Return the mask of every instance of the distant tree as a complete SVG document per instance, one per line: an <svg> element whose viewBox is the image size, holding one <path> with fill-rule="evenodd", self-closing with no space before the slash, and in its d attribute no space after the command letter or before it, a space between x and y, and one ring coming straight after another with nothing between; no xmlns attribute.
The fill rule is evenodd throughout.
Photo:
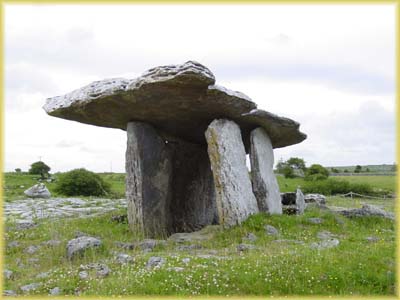
<svg viewBox="0 0 400 300"><path fill-rule="evenodd" d="M336 168L331 168L332 173L339 173L339 170Z"/></svg>
<svg viewBox="0 0 400 300"><path fill-rule="evenodd" d="M17 173L21 173L22 172L20 168L16 168L15 171Z"/></svg>
<svg viewBox="0 0 400 300"><path fill-rule="evenodd" d="M366 172L370 172L370 169L368 168L366 168Z"/></svg>
<svg viewBox="0 0 400 300"><path fill-rule="evenodd" d="M313 181L327 179L329 175L329 171L321 165L319 164L313 164L306 170L305 177L304 179L308 181Z"/></svg>
<svg viewBox="0 0 400 300"><path fill-rule="evenodd" d="M42 180L43 179L47 177L51 168L43 162L41 161L39 161L32 164L29 170L29 174L32 174L41 175Z"/></svg>
<svg viewBox="0 0 400 300"><path fill-rule="evenodd" d="M359 165L357 165L354 171L354 173L360 173L362 171L362 167Z"/></svg>
<svg viewBox="0 0 400 300"><path fill-rule="evenodd" d="M292 157L286 162L291 168L296 169L300 169L304 171L306 170L305 162L304 159L296 157Z"/></svg>
<svg viewBox="0 0 400 300"><path fill-rule="evenodd" d="M299 176L303 177L303 172L306 168L305 166L305 162L302 158L292 157L286 161L284 161L280 159L276 166L276 169L278 173L283 174L285 178L292 178L299 177Z"/></svg>
<svg viewBox="0 0 400 300"><path fill-rule="evenodd" d="M394 163L391 169L391 171L396 172L397 170L397 165Z"/></svg>
<svg viewBox="0 0 400 300"><path fill-rule="evenodd" d="M346 169L344 169L344 173L347 173L350 172Z"/></svg>

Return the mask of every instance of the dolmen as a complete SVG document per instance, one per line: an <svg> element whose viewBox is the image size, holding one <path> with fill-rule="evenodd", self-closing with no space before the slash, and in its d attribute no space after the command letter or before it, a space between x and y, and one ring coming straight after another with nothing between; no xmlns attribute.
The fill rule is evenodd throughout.
<svg viewBox="0 0 400 300"><path fill-rule="evenodd" d="M307 136L299 130L299 123L257 108L256 104L247 95L215 85L215 77L208 68L194 61L189 61L181 65L171 65L152 68L136 79L115 78L98 81L64 95L47 99L44 109L49 115L93 125L121 129L127 132L126 167L126 196L128 203L128 221L131 229L151 237L198 230L207 225L218 224L229 226L239 224L253 214L261 211L273 214L283 214L279 188L273 170L274 157L273 149L300 143ZM250 154L251 175L246 167L246 153Z"/></svg>

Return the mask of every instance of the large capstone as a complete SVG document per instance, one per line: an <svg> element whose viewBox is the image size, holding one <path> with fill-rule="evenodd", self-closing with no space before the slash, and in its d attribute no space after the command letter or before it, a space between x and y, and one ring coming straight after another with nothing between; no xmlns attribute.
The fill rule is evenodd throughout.
<svg viewBox="0 0 400 300"><path fill-rule="evenodd" d="M126 194L128 206L128 219L130 227L133 231L143 232L147 235L151 236L167 234L170 228L169 207L172 194L170 190L172 174L171 154L168 150L164 141L157 133L153 127L147 124L138 122L129 122L127 128L126 172Z"/></svg>
<svg viewBox="0 0 400 300"><path fill-rule="evenodd" d="M24 194L31 198L50 198L51 196L51 194L47 188L43 183L38 183L40 184L37 184L24 191Z"/></svg>
<svg viewBox="0 0 400 300"><path fill-rule="evenodd" d="M250 139L250 155L252 183L254 194L257 200L259 210L265 212L272 214L282 214L282 206L279 188L274 172L273 173L274 155L272 145L269 137L263 128L257 128L251 132Z"/></svg>
<svg viewBox="0 0 400 300"><path fill-rule="evenodd" d="M216 118L226 118L235 121L241 128L243 139L247 143L251 131L258 127L264 128L270 138L273 148L283 147L301 142L307 137L299 131L299 124L292 120L275 115L269 112L257 109L257 105L246 95L215 85L215 77L208 68L196 62L189 61L181 65L174 65L162 66L151 69L138 78L132 79L115 78L98 81L64 95L47 99L44 109L50 115L89 124L126 130L127 123L134 121L146 122L154 126L161 134L172 135L193 143L206 145L204 133L210 123Z"/></svg>
<svg viewBox="0 0 400 300"><path fill-rule="evenodd" d="M213 121L209 126L205 134L208 145L208 152L211 164L213 174L219 223L229 225L234 225L240 223L250 215L258 212L257 202L252 190L250 178L248 170L246 166L246 155L239 126L232 121L224 119L219 119Z"/></svg>

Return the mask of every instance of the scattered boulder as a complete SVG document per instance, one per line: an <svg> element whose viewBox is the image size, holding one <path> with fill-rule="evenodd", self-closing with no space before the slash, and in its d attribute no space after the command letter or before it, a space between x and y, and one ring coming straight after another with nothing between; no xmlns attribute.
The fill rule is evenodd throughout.
<svg viewBox="0 0 400 300"><path fill-rule="evenodd" d="M46 278L50 276L50 272L42 272L37 275L36 276L37 279L42 279Z"/></svg>
<svg viewBox="0 0 400 300"><path fill-rule="evenodd" d="M13 290L4 290L3 293L4 296L17 296L17 293Z"/></svg>
<svg viewBox="0 0 400 300"><path fill-rule="evenodd" d="M340 244L338 243L340 243L338 239L332 238L330 239L325 239L319 242L315 242L311 243L310 247L313 249L317 249L319 250L331 248L336 247Z"/></svg>
<svg viewBox="0 0 400 300"><path fill-rule="evenodd" d="M12 278L14 273L13 272L13 271L6 269L4 271L4 276L6 279L10 279Z"/></svg>
<svg viewBox="0 0 400 300"><path fill-rule="evenodd" d="M59 287L55 287L51 289L50 288L49 295L55 296L58 295L62 294L61 293L61 289Z"/></svg>
<svg viewBox="0 0 400 300"><path fill-rule="evenodd" d="M254 245L241 243L242 244L237 245L237 250L238 252L242 252L250 250L255 249L255 246Z"/></svg>
<svg viewBox="0 0 400 300"><path fill-rule="evenodd" d="M23 230L32 228L37 226L37 224L32 221L20 220L18 222L17 220L16 226L16 230Z"/></svg>
<svg viewBox="0 0 400 300"><path fill-rule="evenodd" d="M20 287L21 291L24 293L28 293L37 289L41 287L42 285L42 283L30 283L32 284L25 285Z"/></svg>
<svg viewBox="0 0 400 300"><path fill-rule="evenodd" d="M137 244L138 247L142 250L146 252L153 251L153 250L160 242L156 240L152 239L145 239Z"/></svg>
<svg viewBox="0 0 400 300"><path fill-rule="evenodd" d="M323 219L319 218L309 218L306 220L310 223L315 224L321 224L323 223Z"/></svg>
<svg viewBox="0 0 400 300"><path fill-rule="evenodd" d="M88 279L89 275L90 274L86 271L80 271L78 274L78 275L81 280L85 280Z"/></svg>
<svg viewBox="0 0 400 300"><path fill-rule="evenodd" d="M44 242L43 241L42 245L50 247L56 247L60 245L61 243L61 241L57 240L49 240Z"/></svg>
<svg viewBox="0 0 400 300"><path fill-rule="evenodd" d="M305 194L304 197L305 202L308 203L326 204L326 197L324 195L320 194Z"/></svg>
<svg viewBox="0 0 400 300"><path fill-rule="evenodd" d="M67 243L67 258L69 259L73 259L74 257L83 255L86 250L89 249L99 248L102 244L101 240L98 239L93 237L86 236L82 236L71 240Z"/></svg>
<svg viewBox="0 0 400 300"><path fill-rule="evenodd" d="M25 249L25 252L29 254L33 254L37 252L39 248L38 246L32 245L30 246L29 247Z"/></svg>
<svg viewBox="0 0 400 300"><path fill-rule="evenodd" d="M117 242L115 242L114 245L121 248L128 250L133 250L135 248L135 244L133 243Z"/></svg>
<svg viewBox="0 0 400 300"><path fill-rule="evenodd" d="M19 247L19 242L17 241L12 241L8 243L7 244L7 248L11 249L14 248Z"/></svg>
<svg viewBox="0 0 400 300"><path fill-rule="evenodd" d="M176 250L181 251L189 251L204 248L200 245L196 244L192 244L188 245L181 245L177 247L176 246Z"/></svg>
<svg viewBox="0 0 400 300"><path fill-rule="evenodd" d="M165 259L161 257L157 257L153 256L154 257L150 257L146 265L146 268L149 269L155 268L159 268L165 263Z"/></svg>
<svg viewBox="0 0 400 300"><path fill-rule="evenodd" d="M99 264L96 268L97 272L96 273L97 277L102 278L103 278L109 275L111 272L110 268L107 265L103 264Z"/></svg>
<svg viewBox="0 0 400 300"><path fill-rule="evenodd" d="M258 238L254 233L249 233L242 239L245 241L251 242L255 242Z"/></svg>
<svg viewBox="0 0 400 300"><path fill-rule="evenodd" d="M40 184L37 184L24 191L24 194L31 198L49 198L51 197L51 193L49 191L43 183L38 183Z"/></svg>
<svg viewBox="0 0 400 300"><path fill-rule="evenodd" d="M121 264L126 264L130 263L134 261L134 258L131 256L127 254L123 253L118 253L116 257L116 261Z"/></svg>
<svg viewBox="0 0 400 300"><path fill-rule="evenodd" d="M380 208L376 206L368 204L364 204L361 208L351 209L347 209L339 211L339 213L347 217L356 217L373 216L377 216L387 218L392 220L396 219L393 213L387 212Z"/></svg>
<svg viewBox="0 0 400 300"><path fill-rule="evenodd" d="M317 237L322 240L329 239L331 239L338 236L334 234L333 235L330 231L324 230L323 231L319 231L317 234Z"/></svg>
<svg viewBox="0 0 400 300"><path fill-rule="evenodd" d="M265 230L265 233L268 235L279 235L279 233L278 228L277 230L274 226L270 225L266 225L264 226Z"/></svg>
<svg viewBox="0 0 400 300"><path fill-rule="evenodd" d="M305 209L306 204L305 203L304 196L301 190L298 188L296 191L296 202L297 214L303 214Z"/></svg>

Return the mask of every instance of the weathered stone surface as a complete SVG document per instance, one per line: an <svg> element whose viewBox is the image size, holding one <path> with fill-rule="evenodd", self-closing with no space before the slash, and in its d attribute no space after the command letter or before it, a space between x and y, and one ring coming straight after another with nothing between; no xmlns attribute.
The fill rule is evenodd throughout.
<svg viewBox="0 0 400 300"><path fill-rule="evenodd" d="M4 290L3 293L4 296L17 296L17 293L13 290Z"/></svg>
<svg viewBox="0 0 400 300"><path fill-rule="evenodd" d="M251 233L249 233L244 237L241 239L245 242L255 242L258 238L255 234L250 232Z"/></svg>
<svg viewBox="0 0 400 300"><path fill-rule="evenodd" d="M257 110L256 104L244 94L228 90L215 84L214 75L205 67L198 63L190 61L181 65L156 67L146 72L140 77L132 80L120 78L108 79L94 82L82 88L65 95L47 99L44 109L50 115L62 118L100 126L125 129L128 122L135 121L149 122L159 130L169 134L197 144L205 144L204 132L211 121L217 118L230 118L239 124L246 142L252 129L262 126L270 137L274 148L286 146L304 141L306 136L298 130L299 124L289 119L280 117L265 111Z"/></svg>
<svg viewBox="0 0 400 300"><path fill-rule="evenodd" d="M24 191L24 194L32 198L50 198L51 196L50 192L49 191L43 183L38 183L40 184L37 184Z"/></svg>
<svg viewBox="0 0 400 300"><path fill-rule="evenodd" d="M25 249L25 252L29 254L33 254L37 252L39 248L40 247L33 245L31 245Z"/></svg>
<svg viewBox="0 0 400 300"><path fill-rule="evenodd" d="M363 208L349 209L345 209L338 212L347 217L354 217L373 216L378 216L394 220L395 219L395 215L393 213L387 212L374 205L365 204L361 207Z"/></svg>
<svg viewBox="0 0 400 300"><path fill-rule="evenodd" d="M60 295L61 293L61 289L59 287L55 287L49 290L49 295L56 296L56 295Z"/></svg>
<svg viewBox="0 0 400 300"><path fill-rule="evenodd" d="M272 145L270 139L263 128L257 128L251 132L250 139L250 156L252 179L252 185L254 194L257 200L259 210L265 212L272 214L282 214L282 206L279 188L274 172L273 173L274 155Z"/></svg>
<svg viewBox="0 0 400 300"><path fill-rule="evenodd" d="M237 250L238 252L242 252L250 250L255 249L255 246L251 244L247 244L242 243L238 245L237 246Z"/></svg>
<svg viewBox="0 0 400 300"><path fill-rule="evenodd" d="M320 194L305 194L304 197L305 202L308 203L326 204L326 197L324 195Z"/></svg>
<svg viewBox="0 0 400 300"><path fill-rule="evenodd" d="M118 253L115 258L117 262L121 264L125 264L132 263L134 260L135 259L131 256L127 254L123 253Z"/></svg>
<svg viewBox="0 0 400 300"><path fill-rule="evenodd" d="M258 212L257 201L253 193L250 179L246 165L246 158L245 151L239 127L232 121L222 119L212 121L205 133L208 145L208 152L211 164L213 174L216 197L216 203L218 214L219 224L232 225L238 224L243 221L250 215Z"/></svg>
<svg viewBox="0 0 400 300"><path fill-rule="evenodd" d="M321 224L323 223L323 219L319 218L309 218L306 220L310 223L315 224Z"/></svg>
<svg viewBox="0 0 400 300"><path fill-rule="evenodd" d="M209 240L213 238L216 231L220 230L219 226L212 225L214 226L208 226L198 231L187 233L176 233L172 235L167 239L169 240L178 243L191 242Z"/></svg>
<svg viewBox="0 0 400 300"><path fill-rule="evenodd" d="M13 271L6 269L4 271L4 276L6 279L10 279L12 278L14 273L13 272Z"/></svg>
<svg viewBox="0 0 400 300"><path fill-rule="evenodd" d="M32 284L28 284L20 287L21 291L24 293L28 293L37 289L42 286L42 283L30 283Z"/></svg>
<svg viewBox="0 0 400 300"><path fill-rule="evenodd" d="M333 248L338 246L340 242L338 239L333 238L331 239L325 239L319 242L315 242L311 243L310 248L315 249L321 250L326 249Z"/></svg>
<svg viewBox="0 0 400 300"><path fill-rule="evenodd" d="M171 196L171 184L172 172L171 155L167 148L164 141L150 125L138 122L130 122L127 126L127 133L128 137L127 141L126 160L126 196L128 204L128 219L131 230L136 231L141 231L150 236L163 235L167 234L170 228L169 207Z"/></svg>
<svg viewBox="0 0 400 300"><path fill-rule="evenodd" d="M77 256L82 255L83 255L86 250L92 248L97 248L101 246L102 244L101 240L98 239L93 237L86 236L82 236L71 240L67 243L67 257L68 259L72 259Z"/></svg>
<svg viewBox="0 0 400 300"><path fill-rule="evenodd" d="M150 269L155 268L159 268L166 263L165 259L161 257L157 257L153 256L154 257L150 257L146 265L146 268Z"/></svg>
<svg viewBox="0 0 400 300"><path fill-rule="evenodd" d="M266 225L264 226L266 234L269 235L279 235L279 233L278 228L277 230L274 226L270 225Z"/></svg>
<svg viewBox="0 0 400 300"><path fill-rule="evenodd" d="M194 144L175 139L176 140L168 140L167 146L172 153L173 160L172 183L173 196L171 200L170 208L170 212L172 219L172 232L187 232L199 230L207 225L216 224L218 220L213 177L209 160L206 146Z"/></svg>
<svg viewBox="0 0 400 300"><path fill-rule="evenodd" d="M303 214L306 206L303 193L302 192L300 189L297 189L296 194L296 201L297 213L299 214Z"/></svg>

